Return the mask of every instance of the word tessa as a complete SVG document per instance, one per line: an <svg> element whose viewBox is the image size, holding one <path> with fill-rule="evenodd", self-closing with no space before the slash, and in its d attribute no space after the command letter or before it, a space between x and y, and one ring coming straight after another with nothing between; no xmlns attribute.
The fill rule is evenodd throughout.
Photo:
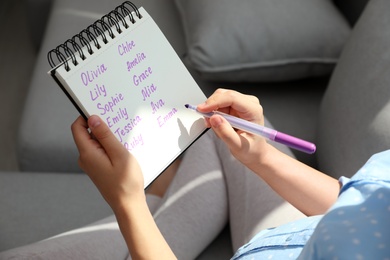
<svg viewBox="0 0 390 260"><path fill-rule="evenodd" d="M81 73L81 79L84 86L88 86L89 83L91 83L100 76L105 73L108 69L105 65L106 64L100 64L102 65L97 65L96 69L84 72Z"/></svg>

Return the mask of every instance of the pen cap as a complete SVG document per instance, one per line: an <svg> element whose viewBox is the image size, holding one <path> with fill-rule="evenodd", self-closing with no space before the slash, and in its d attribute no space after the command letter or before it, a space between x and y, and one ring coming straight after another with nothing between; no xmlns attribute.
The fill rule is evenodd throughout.
<svg viewBox="0 0 390 260"><path fill-rule="evenodd" d="M306 141L289 135L279 132L278 132L275 137L274 141L278 142L300 151L311 154L315 152L316 148L315 144Z"/></svg>

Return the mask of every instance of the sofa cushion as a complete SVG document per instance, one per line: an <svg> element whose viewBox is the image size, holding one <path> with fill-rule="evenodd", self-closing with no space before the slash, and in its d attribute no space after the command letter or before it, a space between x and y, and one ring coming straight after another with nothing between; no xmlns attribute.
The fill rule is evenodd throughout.
<svg viewBox="0 0 390 260"><path fill-rule="evenodd" d="M101 195L86 174L60 173L0 172L0 210L2 213L0 216L0 252L6 250L41 240L60 233L86 225L106 217L112 215L112 211ZM0 259L9 259L3 258L0 255Z"/></svg>
<svg viewBox="0 0 390 260"><path fill-rule="evenodd" d="M253 82L268 81L282 81L329 74L337 61L341 50L350 32L348 23L336 8L330 0L301 0L297 1L283 0L275 0L265 1L249 0L238 2L234 0L175 0L182 18L187 44L187 58L186 62L200 72L204 78L209 80L238 82L247 81Z"/></svg>
<svg viewBox="0 0 390 260"><path fill-rule="evenodd" d="M389 27L390 19L388 12L390 5L389 0L371 0L353 30L352 34L341 55L340 60L333 74L323 99L320 110L317 144L317 155L320 169L336 177L343 176L350 176L359 169L370 156L390 147L390 31Z"/></svg>

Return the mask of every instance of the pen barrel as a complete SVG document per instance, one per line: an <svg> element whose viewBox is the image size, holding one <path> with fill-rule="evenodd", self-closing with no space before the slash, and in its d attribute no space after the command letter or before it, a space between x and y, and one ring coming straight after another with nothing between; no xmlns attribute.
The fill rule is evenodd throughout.
<svg viewBox="0 0 390 260"><path fill-rule="evenodd" d="M311 154L315 152L316 148L315 144L295 137L279 132L278 131L274 139L274 141L275 141L300 151Z"/></svg>
<svg viewBox="0 0 390 260"><path fill-rule="evenodd" d="M268 128L258 124L240 119L229 115L224 114L223 116L224 116L231 125L233 127L237 129L243 130L243 131L257 135L262 136L271 140L274 140L275 137L278 132L276 130Z"/></svg>

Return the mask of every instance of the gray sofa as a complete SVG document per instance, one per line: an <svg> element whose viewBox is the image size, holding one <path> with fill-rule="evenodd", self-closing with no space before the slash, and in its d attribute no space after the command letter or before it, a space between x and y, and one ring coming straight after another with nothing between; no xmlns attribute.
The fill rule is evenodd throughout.
<svg viewBox="0 0 390 260"><path fill-rule="evenodd" d="M198 67L188 60L188 47L191 39L188 35L188 26L183 26L184 5L178 8L173 0L138 0L133 2L139 6L144 6L155 20L184 61L207 96L218 87L232 88L259 97L265 111L265 115L276 129L317 143L317 151L313 156L294 151L296 158L335 177L351 176L372 154L390 148L390 17L386 10L390 10L390 3L386 0L354 0L334 1L343 18L350 25L351 30L342 47L335 64L331 64L325 72L293 78L258 80L236 82L232 80L224 81L219 78L213 80L212 75L200 72ZM70 126L78 114L62 92L46 74L49 68L46 58L47 52L93 22L122 1L84 1L74 0L36 1L26 1L30 9L35 10L30 17L35 43L40 50L31 82L20 127L18 143L18 158L21 172L1 172L0 177L0 251L6 250L41 240L60 233L89 224L112 214L110 210L88 178L82 173L77 164L78 155L70 131ZM211 245L197 259L226 259L231 256L229 227L226 227Z"/></svg>

